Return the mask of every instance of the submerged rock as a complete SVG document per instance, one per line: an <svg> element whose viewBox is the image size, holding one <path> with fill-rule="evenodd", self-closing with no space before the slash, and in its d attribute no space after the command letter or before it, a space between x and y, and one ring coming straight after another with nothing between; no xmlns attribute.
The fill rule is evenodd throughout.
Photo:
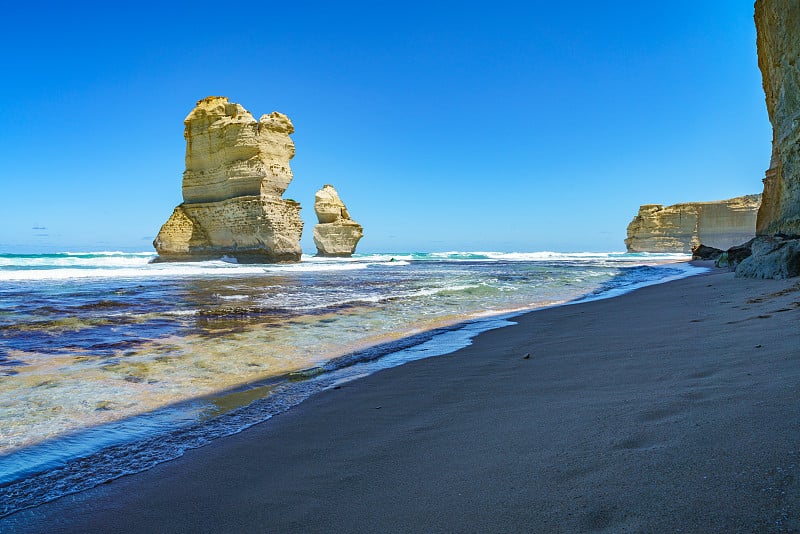
<svg viewBox="0 0 800 534"><path fill-rule="evenodd" d="M185 169L182 188L183 200L160 230L153 244L159 255L157 261L180 261L213 259L226 255L242 262L264 262L299 261L301 254L300 241L303 225L300 215L300 205L293 200L283 199L282 195L292 179L289 161L295 154L294 144L289 136L295 129L287 116L276 111L257 120L241 105L229 102L228 98L211 96L199 101L184 121L186 145Z"/></svg>
<svg viewBox="0 0 800 534"><path fill-rule="evenodd" d="M318 256L351 256L355 251L358 241L363 237L363 229L361 225L351 219L346 207L340 198L337 191L332 185L327 184L315 194L315 210L319 223L314 227L313 236Z"/></svg>
<svg viewBox="0 0 800 534"><path fill-rule="evenodd" d="M755 234L756 217L761 195L747 195L720 201L683 203L667 206L656 204L641 205L638 213L628 226L625 244L629 252L689 253L701 244L723 250L752 238Z"/></svg>

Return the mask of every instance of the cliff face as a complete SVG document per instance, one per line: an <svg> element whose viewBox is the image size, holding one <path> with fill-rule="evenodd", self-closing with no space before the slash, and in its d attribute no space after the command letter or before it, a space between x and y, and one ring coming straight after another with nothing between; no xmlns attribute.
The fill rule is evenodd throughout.
<svg viewBox="0 0 800 534"><path fill-rule="evenodd" d="M363 230L361 225L351 219L346 207L333 186L327 184L315 194L315 210L319 223L314 228L313 237L319 256L351 256L355 251L356 245L363 235Z"/></svg>
<svg viewBox="0 0 800 534"><path fill-rule="evenodd" d="M763 202L758 216L757 231L758 235L787 234L800 234L800 129L797 122L800 117L800 70L797 63L800 52L800 7L794 0L758 0L755 5L755 20L757 32L758 63L761 71L768 115L773 128L771 163L764 179Z"/></svg>
<svg viewBox="0 0 800 534"><path fill-rule="evenodd" d="M661 205L651 204L641 206L638 213L628 226L625 243L629 252L691 253L692 249L701 243L705 245L721 249L725 249L749 240L755 235L756 217L760 201L760 195L748 195L723 201L682 203L665 207Z"/></svg>
<svg viewBox="0 0 800 534"><path fill-rule="evenodd" d="M748 244L751 254L740 262L736 268L736 277L769 278L786 278L800 275L800 129L797 124L800 117L800 69L797 63L800 52L800 7L795 0L757 0L755 6L758 58L768 114L772 127L772 147L770 165L765 174L762 206L758 214L757 237Z"/></svg>
<svg viewBox="0 0 800 534"><path fill-rule="evenodd" d="M295 154L294 144L289 136L294 130L289 118L276 111L257 120L241 105L229 102L227 97L208 97L199 101L184 121L186 145L185 169L182 189L184 201L162 227L154 242L160 261L183 261L217 258L227 254L245 262L299 261L301 254L299 242L303 226L298 202L280 198L293 177L289 161Z"/></svg>

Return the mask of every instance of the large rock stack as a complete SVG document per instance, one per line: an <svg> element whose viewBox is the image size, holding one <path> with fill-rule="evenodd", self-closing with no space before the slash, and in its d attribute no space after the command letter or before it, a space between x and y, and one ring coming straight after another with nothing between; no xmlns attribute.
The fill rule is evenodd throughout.
<svg viewBox="0 0 800 534"><path fill-rule="evenodd" d="M229 102L228 98L211 96L199 101L184 121L186 145L185 170L183 177L183 200L160 230L154 242L160 261L204 260L228 256L243 262L266 262L299 261L301 256L300 239L303 227L299 203L281 197L293 177L289 162L296 152L290 135L295 129L287 116L277 112L262 116L257 122L241 105Z"/></svg>

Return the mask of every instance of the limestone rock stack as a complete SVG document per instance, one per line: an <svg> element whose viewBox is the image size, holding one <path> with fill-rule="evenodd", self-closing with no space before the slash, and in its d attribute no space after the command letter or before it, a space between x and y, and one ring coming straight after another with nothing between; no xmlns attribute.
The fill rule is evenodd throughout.
<svg viewBox="0 0 800 534"><path fill-rule="evenodd" d="M183 200L160 230L154 242L160 261L182 261L218 258L224 255L231 256L243 262L299 261L301 254L300 241L303 225L300 215L300 205L293 200L283 199L282 195L293 178L289 162L296 152L290 135L295 130L288 117L276 111L257 120L241 105L229 102L228 98L211 96L199 101L184 121L186 145L185 167L182 190Z"/></svg>
<svg viewBox="0 0 800 534"><path fill-rule="evenodd" d="M749 195L721 201L682 203L664 207L658 204L641 205L638 213L628 226L625 243L629 252L691 253L693 248L701 244L720 249L726 249L750 239L755 235L756 217L760 202L760 195Z"/></svg>
<svg viewBox="0 0 800 534"><path fill-rule="evenodd" d="M314 228L313 237L319 256L349 256L353 254L359 241L363 235L363 229L361 225L351 219L346 207L340 198L337 191L332 185L327 184L315 193L315 210L319 223Z"/></svg>
<svg viewBox="0 0 800 534"><path fill-rule="evenodd" d="M771 162L764 179L763 201L758 215L756 240L751 244L752 255L740 263L736 270L737 276L768 278L782 278L800 275L800 120L800 64L800 8L795 0L757 0L755 6L758 58L769 119L773 129Z"/></svg>

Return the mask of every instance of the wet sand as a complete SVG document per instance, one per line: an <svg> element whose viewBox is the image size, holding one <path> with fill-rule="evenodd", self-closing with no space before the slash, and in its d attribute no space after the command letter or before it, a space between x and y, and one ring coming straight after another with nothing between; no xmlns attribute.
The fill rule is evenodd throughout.
<svg viewBox="0 0 800 534"><path fill-rule="evenodd" d="M719 532L788 531L800 529L800 281L735 280L730 273L717 272L640 290L612 299L539 311L517 318L518 325L481 334L471 346L449 355L406 364L330 390L269 421L149 470L0 520L0 531L41 532L644 532Z"/></svg>

